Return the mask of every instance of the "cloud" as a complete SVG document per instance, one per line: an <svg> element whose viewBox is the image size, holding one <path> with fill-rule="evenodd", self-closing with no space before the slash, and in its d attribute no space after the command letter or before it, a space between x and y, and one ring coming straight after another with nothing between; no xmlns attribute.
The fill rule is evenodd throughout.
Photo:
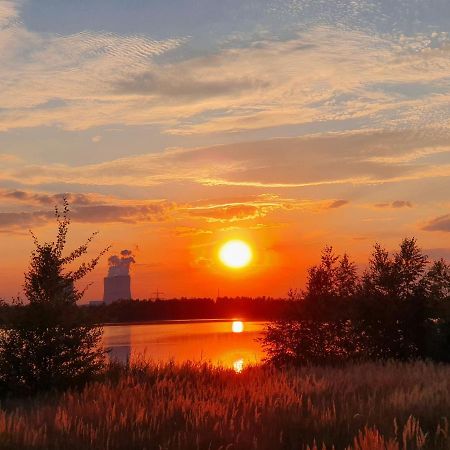
<svg viewBox="0 0 450 450"><path fill-rule="evenodd" d="M388 155L368 157L368 161L385 164L401 164L412 163L431 156L450 153L450 147L447 145L443 145L441 146L437 145L435 146L419 148L413 151L406 153L401 153L397 155Z"/></svg>
<svg viewBox="0 0 450 450"><path fill-rule="evenodd" d="M428 231L435 231L450 232L450 214L446 214L446 215L441 216L431 220L421 229Z"/></svg>
<svg viewBox="0 0 450 450"><path fill-rule="evenodd" d="M126 223L130 224L145 223L153 223L168 220L169 213L172 207L167 203L132 206L117 206L113 205L83 206L72 208L70 216L73 222L86 223ZM25 231L29 228L42 226L53 221L54 217L53 211L46 211L42 210L33 212L0 212L0 232L10 232Z"/></svg>
<svg viewBox="0 0 450 450"><path fill-rule="evenodd" d="M5 161L0 174L0 181L36 185L54 183L79 184L93 186L127 185L132 186L152 186L173 183L194 183L206 186L236 186L262 188L286 188L312 186L330 186L342 184L357 185L366 185L450 176L450 165L436 161L429 155L407 162L373 160L373 156L385 157L415 154L424 148L450 146L450 132L427 130L382 131L372 130L364 132L333 133L300 137L238 143L190 149L179 148L122 158L95 164L72 166L60 164L36 165L19 160Z"/></svg>
<svg viewBox="0 0 450 450"><path fill-rule="evenodd" d="M408 207L406 208L412 208L413 206L412 202L408 201L400 200L396 200L390 203L381 203L375 204L375 207L380 208L392 208L396 209Z"/></svg>
<svg viewBox="0 0 450 450"><path fill-rule="evenodd" d="M17 2L7 0L3 0L0 4L0 29L5 29L13 25L19 16L19 11Z"/></svg>
<svg viewBox="0 0 450 450"><path fill-rule="evenodd" d="M168 213L173 207L172 203L164 201L141 205L105 205L87 206L74 208L71 216L74 221L89 223L106 223L121 222L125 223L160 222L168 219Z"/></svg>
<svg viewBox="0 0 450 450"><path fill-rule="evenodd" d="M30 192L16 189L12 190L0 189L0 200L9 200L17 202L21 202L32 205L54 206L62 203L62 202L65 197L71 206L79 206L98 205L106 202L111 198L97 194L79 193L67 193L53 194Z"/></svg>
<svg viewBox="0 0 450 450"><path fill-rule="evenodd" d="M436 31L412 35L407 37L392 33L377 34L359 27L328 26L311 23L284 39L266 34L266 38L252 41L224 41L220 46L212 47L204 56L193 56L183 46L188 40L182 37L156 41L145 36L86 31L65 36L32 32L17 20L13 25L0 29L0 46L4 62L0 67L3 88L0 96L2 129L56 125L72 131L119 123L128 125L159 124L168 134L196 134L225 133L290 125L363 120L372 127L418 127L433 123L436 128L448 126L448 104L450 100L450 39L447 34ZM9 22L11 17L17 17L17 9L8 2L0 13ZM177 58L169 58L172 49L178 49Z"/></svg>
<svg viewBox="0 0 450 450"><path fill-rule="evenodd" d="M232 222L244 220L248 220L262 217L266 215L271 208L266 206L259 206L247 204L236 204L232 205L216 205L206 208L193 208L189 209L189 213L191 216L205 218L211 222Z"/></svg>
<svg viewBox="0 0 450 450"><path fill-rule="evenodd" d="M424 249L424 253L428 255L431 259L437 260L442 258L447 260L450 261L450 248L427 248L429 249Z"/></svg>
<svg viewBox="0 0 450 450"><path fill-rule="evenodd" d="M327 208L330 209L334 209L339 208L348 204L350 202L347 200L336 200L329 204Z"/></svg>
<svg viewBox="0 0 450 450"><path fill-rule="evenodd" d="M176 236L190 236L204 234L210 234L212 230L190 225L189 220L196 219L210 223L230 223L259 220L278 210L291 211L309 211L316 212L331 208L336 208L348 202L345 201L313 200L304 199L284 198L274 194L251 195L232 198L201 200L185 204L179 204L166 200L148 200L144 201L126 200L114 197L94 194L53 194L39 193L20 190L0 190L0 199L18 209L22 203L27 205L27 211L0 212L0 232L23 232L30 228L42 226L54 221L55 217L53 206L61 204L63 198L68 199L70 207L70 217L73 222L84 223L120 223L133 224L181 221L174 229ZM246 226L250 229L257 229L268 225L257 222Z"/></svg>
<svg viewBox="0 0 450 450"><path fill-rule="evenodd" d="M200 268L207 268L213 265L213 261L211 258L207 258L202 256L200 256L196 258L191 262L191 266L195 268L197 267Z"/></svg>
<svg viewBox="0 0 450 450"><path fill-rule="evenodd" d="M7 164L16 164L21 162L21 159L16 155L9 154L5 153L0 153L0 162Z"/></svg>
<svg viewBox="0 0 450 450"><path fill-rule="evenodd" d="M209 222L234 222L258 219L266 216L271 212L281 208L286 208L287 205L294 205L297 201L288 199L284 199L276 195L262 194L264 195L243 196L235 198L208 200L202 200L193 202L185 208L187 215L196 218L206 219Z"/></svg>
<svg viewBox="0 0 450 450"><path fill-rule="evenodd" d="M172 67L169 72L167 69L159 73L147 72L138 74L117 82L116 87L118 93L123 94L148 95L166 97L190 99L200 99L212 97L216 97L233 94L237 94L243 91L266 87L269 83L247 77L235 77L225 78L219 77L215 79L198 79L184 75L180 78L179 67Z"/></svg>
<svg viewBox="0 0 450 450"><path fill-rule="evenodd" d="M43 211L39 211L35 212L0 212L0 232L5 232L9 233L12 232L27 231L30 227L35 226L41 226L46 224L53 215L51 212Z"/></svg>
<svg viewBox="0 0 450 450"><path fill-rule="evenodd" d="M55 220L53 207L61 204L63 197L69 201L70 209L70 217L72 221L83 223L127 223L131 224L144 223L154 223L169 220L171 212L175 209L176 205L172 202L164 200L159 200L140 202L125 200L93 194L54 194L36 193L18 190L1 190L0 195L0 200L13 202L16 208L22 203L29 205L26 212L22 211L0 212L0 232L20 232L32 227L39 227ZM43 206L49 209L35 209ZM33 210L29 210L30 206Z"/></svg>
<svg viewBox="0 0 450 450"><path fill-rule="evenodd" d="M392 203L392 207L395 208L402 208L406 207L410 208L413 206L411 202L409 201L403 201L397 200L393 202Z"/></svg>
<svg viewBox="0 0 450 450"><path fill-rule="evenodd" d="M19 17L17 7L8 1L5 7L2 2L0 13L0 25L7 20L9 25L0 27L0 51L2 55L2 63L0 67L0 76L3 88L0 94L0 115L1 121L0 129L5 130L18 127L29 127L60 124L67 129L85 129L101 124L115 123L131 113L132 109L137 107L138 102L115 98L113 85L123 78L146 70L153 65L152 59L181 45L186 39L176 38L164 40L154 40L141 35L123 35L107 32L84 31L65 36L48 33L38 33L28 30L20 20L11 22L11 17ZM143 108L139 108L137 115L141 114ZM11 16L11 11L15 12L15 16Z"/></svg>
<svg viewBox="0 0 450 450"><path fill-rule="evenodd" d="M254 88L220 101L220 105L214 101L204 104L205 108L218 110L214 116L183 122L167 131L176 134L202 134L250 130L278 126L364 118L377 126L424 125L432 122L437 126L446 126L449 80L445 68L449 69L448 52L448 37L444 32L433 39L425 35L418 35L410 39L386 35L373 35L349 28L313 26L306 31L299 32L296 38L287 41L273 40L261 41L252 46L236 49L227 49L213 56L214 70L206 58L185 63L180 73L195 73L198 78L207 77L218 72L227 77L234 73L259 81ZM401 90L405 86L427 86L426 96L420 88L409 89L410 95L406 98ZM264 82L263 93L259 87ZM393 84L399 88L393 90Z"/></svg>
<svg viewBox="0 0 450 450"><path fill-rule="evenodd" d="M205 234L212 234L212 231L207 229L198 228L194 227L181 226L175 228L175 232L176 236L182 237L191 236L195 236Z"/></svg>
<svg viewBox="0 0 450 450"><path fill-rule="evenodd" d="M194 217L205 219L209 222L235 222L253 220L262 218L277 210L294 211L311 211L316 212L327 209L334 208L339 208L349 202L345 200L327 201L329 200L315 200L284 198L277 195L263 194L245 198L235 199L230 199L226 202L218 200L212 201L203 201L197 202L186 208L188 215Z"/></svg>

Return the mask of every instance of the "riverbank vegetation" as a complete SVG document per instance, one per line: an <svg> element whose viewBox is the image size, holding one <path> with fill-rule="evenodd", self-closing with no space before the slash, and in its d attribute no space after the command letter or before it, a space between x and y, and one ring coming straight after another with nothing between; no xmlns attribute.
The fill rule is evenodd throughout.
<svg viewBox="0 0 450 450"><path fill-rule="evenodd" d="M105 362L105 352L101 345L102 328L98 326L77 306L77 302L82 298L84 291L77 289L75 285L94 269L107 248L94 258L86 262L78 263L78 259L87 253L89 244L97 233L92 234L86 242L69 253L65 252L70 219L68 203L64 199L62 211L56 207L55 213L58 230L55 241L41 243L33 233L34 249L31 255L29 268L25 274L24 291L27 304L20 302L11 308L0 329L0 396L27 395L46 390L59 389L81 385L103 370Z"/></svg>
<svg viewBox="0 0 450 450"><path fill-rule="evenodd" d="M400 360L423 359L445 362L450 362L450 264L444 260L430 261L418 246L414 237L402 241L397 251L391 254L379 244L375 245L366 269L360 276L355 265L347 255L337 256L330 246L324 249L320 263L309 269L305 291L292 293L292 308L285 320L275 321L268 326L263 341L270 361L277 366L293 364L299 365L310 362L327 364L352 360L384 360L392 358Z"/></svg>
<svg viewBox="0 0 450 450"><path fill-rule="evenodd" d="M427 449L442 450L449 448L450 366L421 362L407 363L388 362L355 364L338 367L309 366L279 370L265 366L249 367L238 374L231 370L189 364L157 366L140 364L132 367L112 367L103 378L89 383L80 390L70 390L63 393L46 393L28 400L3 402L0 411L0 448L12 450L18 449L75 450L163 449L202 450L296 449L409 450Z"/></svg>

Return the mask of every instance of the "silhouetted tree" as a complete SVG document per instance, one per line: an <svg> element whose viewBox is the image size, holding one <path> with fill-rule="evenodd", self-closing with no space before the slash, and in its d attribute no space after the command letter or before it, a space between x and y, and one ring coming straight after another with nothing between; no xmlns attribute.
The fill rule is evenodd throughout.
<svg viewBox="0 0 450 450"><path fill-rule="evenodd" d="M393 274L393 263L387 250L383 248L380 244L376 243L373 252L369 261L369 269L363 274L363 290L365 295L376 296L390 296L394 293L393 290L394 283Z"/></svg>
<svg viewBox="0 0 450 450"><path fill-rule="evenodd" d="M366 350L368 355L378 358L395 358L406 359L423 355L426 343L424 339L426 332L428 312L428 300L423 289L424 285L423 280L428 260L427 256L423 254L414 238L406 238L401 242L399 250L391 256L381 245L376 244L369 262L369 268L363 276L362 293L359 303L359 316L356 325L360 331L368 336L370 344Z"/></svg>
<svg viewBox="0 0 450 450"><path fill-rule="evenodd" d="M399 251L395 253L393 265L394 271L394 277L396 282L397 296L402 300L409 299L418 294L421 294L421 283L428 261L428 257L421 250L418 246L415 238L406 238L401 242Z"/></svg>
<svg viewBox="0 0 450 450"><path fill-rule="evenodd" d="M443 361L450 361L450 267L443 259L428 266L428 257L419 249L415 238L402 240L399 250L392 255L377 243L369 260L369 267L360 279L357 274L356 266L345 254L341 258L335 255L331 247L326 247L322 253L320 264L309 269L305 292L295 298L295 306L286 320L269 323L262 341L270 361L279 365L289 363L302 364L308 362L333 362L359 358L389 358L406 359L422 357Z"/></svg>
<svg viewBox="0 0 450 450"><path fill-rule="evenodd" d="M24 293L29 303L19 308L15 308L0 333L0 387L3 392L8 391L23 393L31 393L40 389L61 388L82 383L100 371L104 363L104 351L100 345L102 328L93 324L76 304L85 292L76 289L75 284L96 266L100 258L108 249L103 250L97 257L73 270L66 268L86 253L95 233L82 245L66 256L63 255L69 226L69 207L66 199L64 199L62 214L56 206L55 212L58 225L58 232L56 242L40 243L32 233L35 246L28 271L25 275Z"/></svg>
<svg viewBox="0 0 450 450"><path fill-rule="evenodd" d="M350 260L346 253L341 258L335 254L331 246L326 246L322 252L320 264L312 267L308 269L308 277L306 287L305 297L309 299L332 298L347 298L353 296L356 292L359 285L359 281L355 263Z"/></svg>
<svg viewBox="0 0 450 450"><path fill-rule="evenodd" d="M428 299L429 313L429 319L427 325L427 330L426 353L430 358L441 361L450 362L450 264L441 259L432 264L423 279L423 288Z"/></svg>
<svg viewBox="0 0 450 450"><path fill-rule="evenodd" d="M295 296L293 311L287 319L273 322L268 325L264 336L261 340L267 354L267 359L277 365L314 363L335 363L358 357L363 349L360 336L356 334L352 323L349 319L349 310L351 306L351 300L358 289L358 278L355 265L346 254L342 257L337 256L333 251L332 247L328 246L322 251L320 264L309 269L305 292Z"/></svg>
<svg viewBox="0 0 450 450"><path fill-rule="evenodd" d="M423 254L417 244L415 238L405 238L400 245L400 250L391 257L388 251L378 243L374 246L374 250L369 261L369 270L363 275L363 288L366 295L377 297L388 297L392 300L405 300L409 299L414 295L419 292L422 284L422 279L428 261L427 256Z"/></svg>
<svg viewBox="0 0 450 450"><path fill-rule="evenodd" d="M308 277L306 287L306 297L311 298L335 297L337 293L336 279L337 273L337 264L339 257L335 255L331 246L328 246L322 251L320 264L312 267L308 269Z"/></svg>
<svg viewBox="0 0 450 450"><path fill-rule="evenodd" d="M450 297L450 265L444 259L440 259L432 263L423 280L423 287L426 291L427 295L437 301L444 301Z"/></svg>
<svg viewBox="0 0 450 450"><path fill-rule="evenodd" d="M356 264L350 260L348 255L344 254L340 260L339 265L336 271L336 285L337 295L341 298L349 298L355 295L358 290L359 286L359 277L358 279Z"/></svg>

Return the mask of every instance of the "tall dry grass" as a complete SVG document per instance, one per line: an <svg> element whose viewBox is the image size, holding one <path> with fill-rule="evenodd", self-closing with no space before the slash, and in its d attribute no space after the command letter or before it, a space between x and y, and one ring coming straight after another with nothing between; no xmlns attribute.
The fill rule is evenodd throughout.
<svg viewBox="0 0 450 450"><path fill-rule="evenodd" d="M2 406L0 410L0 447L6 449L46 449L50 450L95 449L101 450L200 449L352 449L357 450L450 449L448 417L450 412L450 367L429 363L370 363L337 368L311 367L282 371L261 367L248 368L238 375L230 370L194 365L136 366L130 369L112 368L104 380L89 384L83 390L45 396Z"/></svg>

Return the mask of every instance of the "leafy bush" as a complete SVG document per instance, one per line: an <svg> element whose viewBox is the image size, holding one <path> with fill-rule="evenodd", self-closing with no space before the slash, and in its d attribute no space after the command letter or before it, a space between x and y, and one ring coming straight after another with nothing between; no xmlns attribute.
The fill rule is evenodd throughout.
<svg viewBox="0 0 450 450"><path fill-rule="evenodd" d="M87 263L83 263L74 271L65 268L86 253L94 234L83 244L67 256L63 255L70 221L68 204L65 199L62 215L56 207L58 230L56 242L40 243L32 233L36 250L32 251L30 267L25 275L24 293L28 301L27 305L18 304L8 315L5 323L0 331L0 393L20 393L25 394L52 388L62 388L81 383L89 379L103 368L104 360L104 352L99 344L102 334L102 328L93 324L76 304L84 293L75 289L75 283L81 279L96 266L100 258L106 250Z"/></svg>

